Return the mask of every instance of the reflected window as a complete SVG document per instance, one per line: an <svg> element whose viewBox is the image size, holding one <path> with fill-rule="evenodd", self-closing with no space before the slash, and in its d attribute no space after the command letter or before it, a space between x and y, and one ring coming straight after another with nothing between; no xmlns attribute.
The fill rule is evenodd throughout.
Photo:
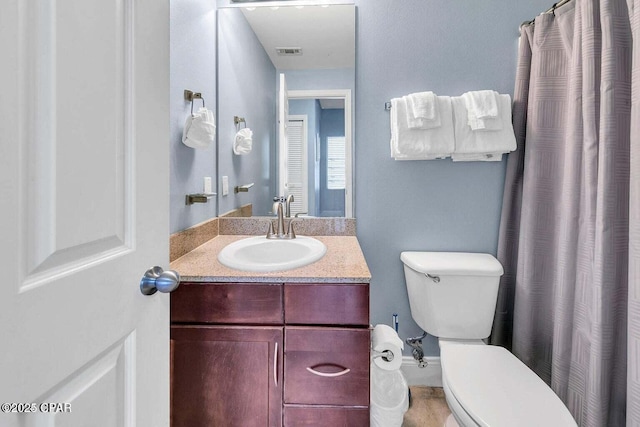
<svg viewBox="0 0 640 427"><path fill-rule="evenodd" d="M345 136L333 136L327 138L327 188L333 190L340 190L345 189Z"/></svg>

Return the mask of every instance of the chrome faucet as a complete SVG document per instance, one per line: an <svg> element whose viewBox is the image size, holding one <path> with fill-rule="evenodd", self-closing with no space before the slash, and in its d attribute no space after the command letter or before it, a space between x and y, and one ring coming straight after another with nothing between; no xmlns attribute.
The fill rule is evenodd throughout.
<svg viewBox="0 0 640 427"><path fill-rule="evenodd" d="M289 221L286 234L285 231L285 224L283 210L283 205L286 205L288 211L289 206L289 197L293 202L293 197L291 194L285 201L284 197L274 197L273 211L277 213L277 223L275 231L271 220L266 237L268 239L295 239L296 237L293 225L293 221Z"/></svg>

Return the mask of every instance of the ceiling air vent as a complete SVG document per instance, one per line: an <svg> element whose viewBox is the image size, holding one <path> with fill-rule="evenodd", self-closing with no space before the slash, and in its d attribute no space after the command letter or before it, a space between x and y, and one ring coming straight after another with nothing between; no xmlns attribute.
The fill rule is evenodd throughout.
<svg viewBox="0 0 640 427"><path fill-rule="evenodd" d="M281 48L276 48L277 54L280 56L298 56L302 55L302 48L296 47L279 47Z"/></svg>

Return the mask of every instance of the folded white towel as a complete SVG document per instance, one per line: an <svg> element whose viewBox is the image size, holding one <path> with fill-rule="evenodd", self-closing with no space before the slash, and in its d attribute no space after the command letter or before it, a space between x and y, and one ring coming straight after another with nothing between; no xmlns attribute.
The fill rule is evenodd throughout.
<svg viewBox="0 0 640 427"><path fill-rule="evenodd" d="M192 148L208 148L213 141L214 141L216 129L214 114L209 110L203 107L194 114L187 117L183 131L182 142L186 145Z"/></svg>
<svg viewBox="0 0 640 427"><path fill-rule="evenodd" d="M395 98L391 99L392 106L390 114L391 134L391 156L397 160L425 160L448 157L454 150L454 134L451 101L450 97L438 96L437 100L441 123L441 126L430 129L409 129L406 118L408 105L406 98Z"/></svg>
<svg viewBox="0 0 640 427"><path fill-rule="evenodd" d="M249 154L252 150L252 138L253 132L248 128L243 128L238 131L235 137L233 145L233 150L234 154L239 155L244 155Z"/></svg>
<svg viewBox="0 0 640 427"><path fill-rule="evenodd" d="M414 129L414 128L429 129L437 127L441 125L437 97L433 92L420 92L418 93L413 93L405 97L407 101L407 117L409 128Z"/></svg>
<svg viewBox="0 0 640 427"><path fill-rule="evenodd" d="M467 109L468 119L468 123L472 130L498 130L502 128L502 121L500 117L499 105L497 97L500 95L496 92L491 90L483 90L481 91L475 91L467 92L462 95Z"/></svg>
<svg viewBox="0 0 640 427"><path fill-rule="evenodd" d="M478 132L472 131L467 122L467 110L463 97L452 97L451 99L454 117L455 139L455 149L451 157L455 161L499 161L501 158L500 154L516 150L516 142L511 120L511 100L509 95L498 95L497 99L498 107L500 114L499 118L504 126L499 130Z"/></svg>

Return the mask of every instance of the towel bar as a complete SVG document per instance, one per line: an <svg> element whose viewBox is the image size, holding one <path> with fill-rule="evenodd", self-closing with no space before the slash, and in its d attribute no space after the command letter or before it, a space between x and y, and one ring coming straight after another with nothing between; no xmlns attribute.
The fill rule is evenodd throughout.
<svg viewBox="0 0 640 427"><path fill-rule="evenodd" d="M217 193L196 193L194 194L187 194L185 198L185 204L187 205L191 205L195 203L207 203L209 199L217 195Z"/></svg>
<svg viewBox="0 0 640 427"><path fill-rule="evenodd" d="M236 186L234 189L234 193L244 192L248 192L250 188L254 186L254 183L249 183L251 184L240 185L242 186Z"/></svg>

